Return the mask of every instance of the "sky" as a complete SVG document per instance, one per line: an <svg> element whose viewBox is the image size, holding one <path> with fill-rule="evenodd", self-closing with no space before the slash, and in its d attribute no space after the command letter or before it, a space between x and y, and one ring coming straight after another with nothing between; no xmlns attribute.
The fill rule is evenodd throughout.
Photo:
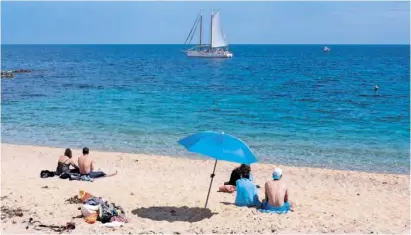
<svg viewBox="0 0 411 235"><path fill-rule="evenodd" d="M204 9L204 33L207 41L208 35L211 8L220 9L222 26L229 44L410 44L410 6L408 2L7 2L1 1L1 34L2 44L183 44L200 9Z"/></svg>

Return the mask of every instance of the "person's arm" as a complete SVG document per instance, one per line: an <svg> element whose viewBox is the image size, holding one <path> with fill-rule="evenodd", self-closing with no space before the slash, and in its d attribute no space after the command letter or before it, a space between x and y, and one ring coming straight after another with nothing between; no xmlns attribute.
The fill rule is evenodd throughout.
<svg viewBox="0 0 411 235"><path fill-rule="evenodd" d="M94 162L92 159L90 166L90 171L94 171Z"/></svg>
<svg viewBox="0 0 411 235"><path fill-rule="evenodd" d="M289 200L289 193L287 188L285 194L284 198L284 202L288 202Z"/></svg>
<svg viewBox="0 0 411 235"><path fill-rule="evenodd" d="M267 191L268 187L267 186L267 182L265 185L265 200L268 201L268 196Z"/></svg>
<svg viewBox="0 0 411 235"><path fill-rule="evenodd" d="M75 169L79 169L79 168L72 159L70 159L70 163Z"/></svg>
<svg viewBox="0 0 411 235"><path fill-rule="evenodd" d="M231 173L229 181L226 183L230 185L234 185L235 186L236 185L236 181L239 179L238 174L235 168Z"/></svg>

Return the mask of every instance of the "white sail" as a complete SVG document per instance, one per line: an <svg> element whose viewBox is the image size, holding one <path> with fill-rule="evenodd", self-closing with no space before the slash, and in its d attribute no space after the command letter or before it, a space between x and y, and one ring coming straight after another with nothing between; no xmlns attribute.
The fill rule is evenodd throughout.
<svg viewBox="0 0 411 235"><path fill-rule="evenodd" d="M218 47L224 47L228 45L225 38L221 25L220 20L220 15L218 10L212 17L212 27L211 31L212 31L211 43L211 47L215 48Z"/></svg>

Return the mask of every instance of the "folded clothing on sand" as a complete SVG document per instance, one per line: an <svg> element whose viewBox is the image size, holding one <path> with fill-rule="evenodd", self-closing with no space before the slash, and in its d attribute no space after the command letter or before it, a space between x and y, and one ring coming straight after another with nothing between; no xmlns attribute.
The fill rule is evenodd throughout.
<svg viewBox="0 0 411 235"><path fill-rule="evenodd" d="M43 178L53 177L55 176L55 172L47 170L42 170L40 174L40 177Z"/></svg>
<svg viewBox="0 0 411 235"><path fill-rule="evenodd" d="M262 204L262 209L258 210L261 212L267 213L271 213L284 214L289 212L291 207L290 203L289 202L285 202L282 207L274 207L269 204L268 201L264 201Z"/></svg>

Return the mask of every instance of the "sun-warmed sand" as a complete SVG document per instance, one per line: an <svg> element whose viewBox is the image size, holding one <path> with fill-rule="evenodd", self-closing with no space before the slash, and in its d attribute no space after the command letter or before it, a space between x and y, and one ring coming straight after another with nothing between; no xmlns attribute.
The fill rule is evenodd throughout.
<svg viewBox="0 0 411 235"><path fill-rule="evenodd" d="M47 233L47 230L36 231L32 229L26 230L26 222L30 216L43 223L61 225L73 220L76 224L76 228L72 233L200 233L388 233L410 233L410 223L409 176L341 171L322 169L282 166L285 178L290 184L290 198L297 203L297 210L286 215L266 214L250 208L240 208L233 205L235 194L217 193L217 187L227 181L235 163L218 162L208 208L203 210L214 160L193 160L178 158L121 153L91 151L97 167L107 171L119 170L119 175L109 178L99 179L92 183L86 182L63 180L56 177L45 179L38 177L42 169L55 170L56 162L65 149L31 146L22 146L2 144L1 162L2 233ZM100 222L91 225L78 218L71 218L81 214L78 209L79 205L66 203L67 199L78 194L80 188L120 205L125 209L129 222L124 227L115 229L99 227ZM278 165L266 164L252 164L252 170L256 183L261 185L260 198L264 195L264 182L270 178L272 170ZM24 212L22 217L3 218L6 207L13 209L21 208ZM81 153L76 148L73 152L76 159Z"/></svg>

